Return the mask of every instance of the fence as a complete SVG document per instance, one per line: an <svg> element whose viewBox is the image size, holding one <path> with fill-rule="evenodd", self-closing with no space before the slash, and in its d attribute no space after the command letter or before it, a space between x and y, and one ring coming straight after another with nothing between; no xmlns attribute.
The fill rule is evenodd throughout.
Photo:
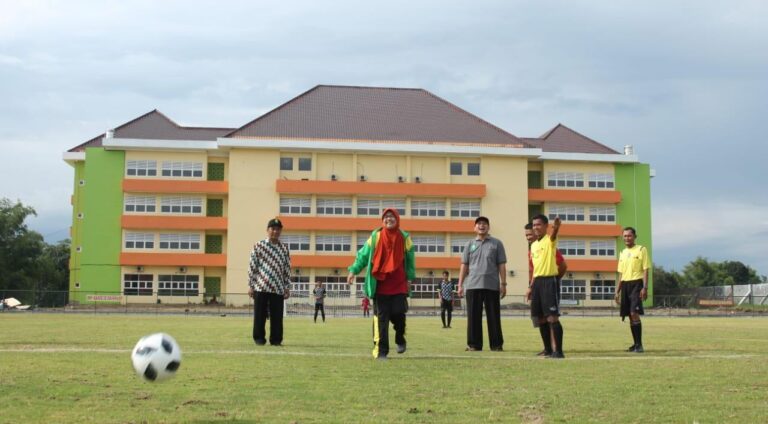
<svg viewBox="0 0 768 424"><path fill-rule="evenodd" d="M88 299L85 303L70 302L70 291L45 291L25 290L21 291L0 291L0 299L14 298L29 306L28 311L58 312L178 314L225 315L240 315L247 316L252 314L252 301L247 293L222 293L220 297L204 298L202 302L200 296L174 297L174 303L163 303L163 296L124 296L119 292L108 292L78 293L79 298ZM724 316L737 315L768 316L768 284L747 287L733 286L730 290L718 288L708 288L701 292L669 296L654 296L654 307L646 308L646 315L683 316ZM617 305L603 306L586 306L578 300L563 300L561 306L564 315L575 316L619 316ZM332 317L347 317L362 316L362 310L359 304L350 304L349 297L338 297L330 296L325 299L325 315ZM502 315L513 317L529 317L530 306L522 296L507 296L502 305ZM286 302L286 315L307 316L314 314L314 300L306 297L291 297ZM440 299L420 299L412 304L409 314L429 316L440 314ZM454 316L461 316L465 314L463 299L457 299L454 303ZM19 309L0 306L0 312L11 312Z"/></svg>

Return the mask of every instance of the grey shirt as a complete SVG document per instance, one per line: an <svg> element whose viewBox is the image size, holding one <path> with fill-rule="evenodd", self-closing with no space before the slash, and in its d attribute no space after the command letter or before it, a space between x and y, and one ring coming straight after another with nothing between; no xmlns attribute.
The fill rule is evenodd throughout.
<svg viewBox="0 0 768 424"><path fill-rule="evenodd" d="M488 236L484 240L476 239L470 241L465 247L461 259L461 263L467 265L468 269L468 273L463 282L464 289L468 290L475 289L487 289L499 291L500 282L499 277L499 265L504 264L507 262L505 250L502 242L494 237Z"/></svg>

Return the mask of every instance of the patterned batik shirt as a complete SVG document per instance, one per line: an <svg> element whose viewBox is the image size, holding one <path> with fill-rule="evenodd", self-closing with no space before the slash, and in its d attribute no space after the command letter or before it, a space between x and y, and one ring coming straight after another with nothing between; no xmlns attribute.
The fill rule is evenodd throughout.
<svg viewBox="0 0 768 424"><path fill-rule="evenodd" d="M453 283L450 281L446 280L442 280L440 283L440 289L441 299L444 300L452 300L453 298Z"/></svg>
<svg viewBox="0 0 768 424"><path fill-rule="evenodd" d="M254 291L271 293L283 295L286 289L290 289L290 274L291 270L290 255L287 245L281 242L271 243L268 238L255 243L250 256L250 261L248 274L249 280L248 284Z"/></svg>

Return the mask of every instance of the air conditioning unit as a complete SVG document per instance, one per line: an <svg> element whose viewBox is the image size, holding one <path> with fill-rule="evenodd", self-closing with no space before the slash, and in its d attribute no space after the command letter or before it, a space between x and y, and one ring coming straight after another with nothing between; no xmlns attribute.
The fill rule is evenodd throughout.
<svg viewBox="0 0 768 424"><path fill-rule="evenodd" d="M574 275L573 277L573 273L567 273L567 277L570 279L573 279Z"/></svg>
<svg viewBox="0 0 768 424"><path fill-rule="evenodd" d="M331 174L330 178L332 182L333 181L337 181L338 178L336 174Z"/></svg>
<svg viewBox="0 0 768 424"><path fill-rule="evenodd" d="M144 272L144 267L142 266L137 266L135 271L139 273Z"/></svg>
<svg viewBox="0 0 768 424"><path fill-rule="evenodd" d="M367 181L367 177L364 175L360 175L359 178L360 181L362 182Z"/></svg>
<svg viewBox="0 0 768 424"><path fill-rule="evenodd" d="M422 182L422 178L420 176L416 176L415 179L415 183L420 183Z"/></svg>
<svg viewBox="0 0 768 424"><path fill-rule="evenodd" d="M601 273L595 273L595 279L599 280L603 278L602 277Z"/></svg>
<svg viewBox="0 0 768 424"><path fill-rule="evenodd" d="M179 267L179 273L186 273L187 271L187 267L183 266L181 267Z"/></svg>
<svg viewBox="0 0 768 424"><path fill-rule="evenodd" d="M405 182L405 177L403 176L398 176L397 179L398 182L401 183Z"/></svg>

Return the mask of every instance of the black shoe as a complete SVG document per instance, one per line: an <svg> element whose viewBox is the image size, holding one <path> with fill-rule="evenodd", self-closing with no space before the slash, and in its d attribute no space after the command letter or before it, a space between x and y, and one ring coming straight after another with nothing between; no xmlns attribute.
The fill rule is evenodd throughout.
<svg viewBox="0 0 768 424"><path fill-rule="evenodd" d="M467 351L481 351L481 349L478 349L474 347L469 346L464 350Z"/></svg>
<svg viewBox="0 0 768 424"><path fill-rule="evenodd" d="M282 343L270 343L272 347L273 346L278 347L282 347Z"/></svg>
<svg viewBox="0 0 768 424"><path fill-rule="evenodd" d="M376 358L376 360L382 361L386 361L388 359L387 356L388 355L378 355Z"/></svg>
<svg viewBox="0 0 768 424"><path fill-rule="evenodd" d="M501 352L503 351L503 347L501 346L497 346L499 347L491 347L490 350L492 351Z"/></svg>
<svg viewBox="0 0 768 424"><path fill-rule="evenodd" d="M267 341L264 339L255 339L254 341L256 345L260 345L261 346L266 345Z"/></svg>
<svg viewBox="0 0 768 424"><path fill-rule="evenodd" d="M550 359L564 359L565 357L563 353L564 352L556 351L549 356Z"/></svg>
<svg viewBox="0 0 768 424"><path fill-rule="evenodd" d="M449 327L445 325L444 325L441 327L444 329Z"/></svg>
<svg viewBox="0 0 768 424"><path fill-rule="evenodd" d="M538 355L535 356L542 357L547 357L552 355L552 353L551 351L543 350L536 354Z"/></svg>
<svg viewBox="0 0 768 424"><path fill-rule="evenodd" d="M642 345L636 345L633 351L635 353L644 353L644 349Z"/></svg>
<svg viewBox="0 0 768 424"><path fill-rule="evenodd" d="M627 352L635 352L636 346L635 344L631 345L627 350Z"/></svg>
<svg viewBox="0 0 768 424"><path fill-rule="evenodd" d="M397 350L396 350L398 354L402 354L406 352L406 348L407 348L406 344L398 344L397 346Z"/></svg>

